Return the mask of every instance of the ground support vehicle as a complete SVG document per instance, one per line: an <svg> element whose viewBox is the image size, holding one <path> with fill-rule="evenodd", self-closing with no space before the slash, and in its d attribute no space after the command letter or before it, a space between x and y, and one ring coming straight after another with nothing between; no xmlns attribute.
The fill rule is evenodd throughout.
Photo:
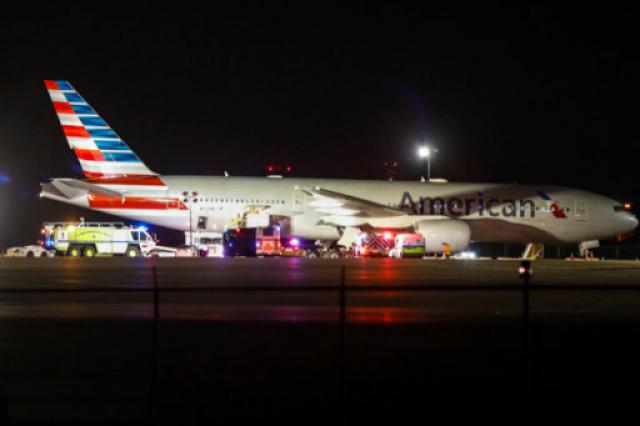
<svg viewBox="0 0 640 426"><path fill-rule="evenodd" d="M152 251L151 249L150 255L153 257L170 257L174 258L177 257L177 249L172 247L158 246L156 246Z"/></svg>
<svg viewBox="0 0 640 426"><path fill-rule="evenodd" d="M197 251L197 255L201 257L224 257L224 251L222 235L217 232L193 231L195 232L185 231L185 246L194 246ZM192 239L194 243L191 243Z"/></svg>
<svg viewBox="0 0 640 426"><path fill-rule="evenodd" d="M51 257L55 255L55 252L51 250L48 250L38 245L29 245L25 246L10 247L6 249L3 254L6 257Z"/></svg>

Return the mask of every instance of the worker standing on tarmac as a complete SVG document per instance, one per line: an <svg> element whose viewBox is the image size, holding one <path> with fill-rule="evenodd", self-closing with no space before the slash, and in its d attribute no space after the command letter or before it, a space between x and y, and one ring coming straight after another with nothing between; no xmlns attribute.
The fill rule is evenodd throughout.
<svg viewBox="0 0 640 426"><path fill-rule="evenodd" d="M447 243L443 243L443 254L446 259L449 259L451 254L451 246Z"/></svg>

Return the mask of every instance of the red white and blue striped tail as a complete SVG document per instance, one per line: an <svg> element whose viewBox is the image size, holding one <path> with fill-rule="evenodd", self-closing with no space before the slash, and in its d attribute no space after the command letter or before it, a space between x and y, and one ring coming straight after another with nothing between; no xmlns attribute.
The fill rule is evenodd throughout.
<svg viewBox="0 0 640 426"><path fill-rule="evenodd" d="M58 80L45 80L45 84L67 140L71 148L75 151L84 173L87 178L106 178L156 176L156 173L152 172L129 147L79 94L68 81Z"/></svg>

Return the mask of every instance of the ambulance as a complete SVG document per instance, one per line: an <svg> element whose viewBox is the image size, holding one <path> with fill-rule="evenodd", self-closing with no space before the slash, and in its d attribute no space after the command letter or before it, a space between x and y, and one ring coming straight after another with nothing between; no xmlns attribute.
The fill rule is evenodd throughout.
<svg viewBox="0 0 640 426"><path fill-rule="evenodd" d="M420 233L400 233L395 236L394 248L389 251L389 257L402 258L410 257L421 258L425 256L425 238Z"/></svg>

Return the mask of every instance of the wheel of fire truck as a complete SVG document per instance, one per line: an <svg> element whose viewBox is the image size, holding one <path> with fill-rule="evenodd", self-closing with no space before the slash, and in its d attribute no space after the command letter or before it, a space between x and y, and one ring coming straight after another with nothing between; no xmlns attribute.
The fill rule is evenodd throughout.
<svg viewBox="0 0 640 426"><path fill-rule="evenodd" d="M83 250L83 256L86 257L95 257L96 253L96 248L93 246L86 246Z"/></svg>
<svg viewBox="0 0 640 426"><path fill-rule="evenodd" d="M125 252L125 256L128 257L138 257L140 254L138 247L131 245L132 246L128 246Z"/></svg>
<svg viewBox="0 0 640 426"><path fill-rule="evenodd" d="M67 250L67 251L66 255L69 256L74 257L78 257L81 255L82 251L81 252L81 247L77 246L70 246Z"/></svg>

